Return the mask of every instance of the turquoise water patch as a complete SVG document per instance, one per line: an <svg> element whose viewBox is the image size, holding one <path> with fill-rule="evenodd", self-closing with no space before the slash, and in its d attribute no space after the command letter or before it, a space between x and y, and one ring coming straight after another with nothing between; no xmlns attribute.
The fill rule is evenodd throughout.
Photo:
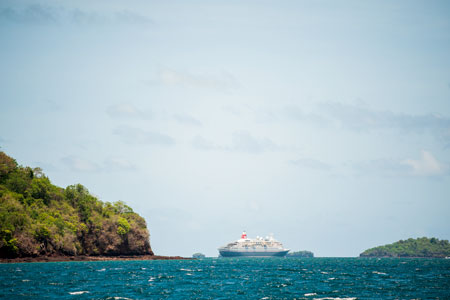
<svg viewBox="0 0 450 300"><path fill-rule="evenodd" d="M166 261L112 261L0 264L0 298L5 299L101 299L336 299L450 299L450 260L438 259L315 258L263 258L217 259Z"/></svg>

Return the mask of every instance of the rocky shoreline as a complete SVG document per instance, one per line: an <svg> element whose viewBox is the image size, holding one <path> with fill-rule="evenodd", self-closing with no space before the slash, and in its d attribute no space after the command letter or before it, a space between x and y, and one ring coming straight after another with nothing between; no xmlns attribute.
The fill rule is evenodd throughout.
<svg viewBox="0 0 450 300"><path fill-rule="evenodd" d="M15 263L38 262L56 262L79 261L112 261L135 260L188 260L194 258L188 258L177 256L170 256L148 255L133 255L129 256L44 256L30 257L8 258L0 258L0 263Z"/></svg>

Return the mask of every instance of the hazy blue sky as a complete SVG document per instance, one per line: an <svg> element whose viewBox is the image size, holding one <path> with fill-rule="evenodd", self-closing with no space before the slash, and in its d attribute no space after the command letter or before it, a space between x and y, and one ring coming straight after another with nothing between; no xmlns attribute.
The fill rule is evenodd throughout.
<svg viewBox="0 0 450 300"><path fill-rule="evenodd" d="M150 230L152 247L157 254L189 256L198 251L216 257L218 247L238 238L244 228L250 237L272 234L292 250L312 250L318 256L355 256L367 248L411 237L430 236L450 239L450 1L9 1L1 0L0 7L0 147L22 165L41 166L54 183L63 187L80 182L103 201L123 200L146 219Z"/></svg>

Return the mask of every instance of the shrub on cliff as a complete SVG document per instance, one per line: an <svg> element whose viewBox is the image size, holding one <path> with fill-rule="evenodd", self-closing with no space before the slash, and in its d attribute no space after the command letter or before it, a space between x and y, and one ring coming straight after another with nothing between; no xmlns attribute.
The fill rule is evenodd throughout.
<svg viewBox="0 0 450 300"><path fill-rule="evenodd" d="M17 161L0 151L0 257L20 257L46 255L131 255L148 254L153 255L149 242L149 235L144 219L134 212L131 208L120 201L115 203L103 202L91 195L87 189L80 184L68 186L64 189L51 184L50 180L43 174L41 169L18 166Z"/></svg>

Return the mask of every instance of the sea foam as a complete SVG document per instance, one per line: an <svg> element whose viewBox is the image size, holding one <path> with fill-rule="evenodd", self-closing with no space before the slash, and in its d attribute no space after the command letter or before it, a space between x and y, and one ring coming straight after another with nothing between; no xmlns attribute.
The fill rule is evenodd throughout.
<svg viewBox="0 0 450 300"><path fill-rule="evenodd" d="M76 291L74 292L69 292L70 295L79 295L87 293L89 293L89 291Z"/></svg>

